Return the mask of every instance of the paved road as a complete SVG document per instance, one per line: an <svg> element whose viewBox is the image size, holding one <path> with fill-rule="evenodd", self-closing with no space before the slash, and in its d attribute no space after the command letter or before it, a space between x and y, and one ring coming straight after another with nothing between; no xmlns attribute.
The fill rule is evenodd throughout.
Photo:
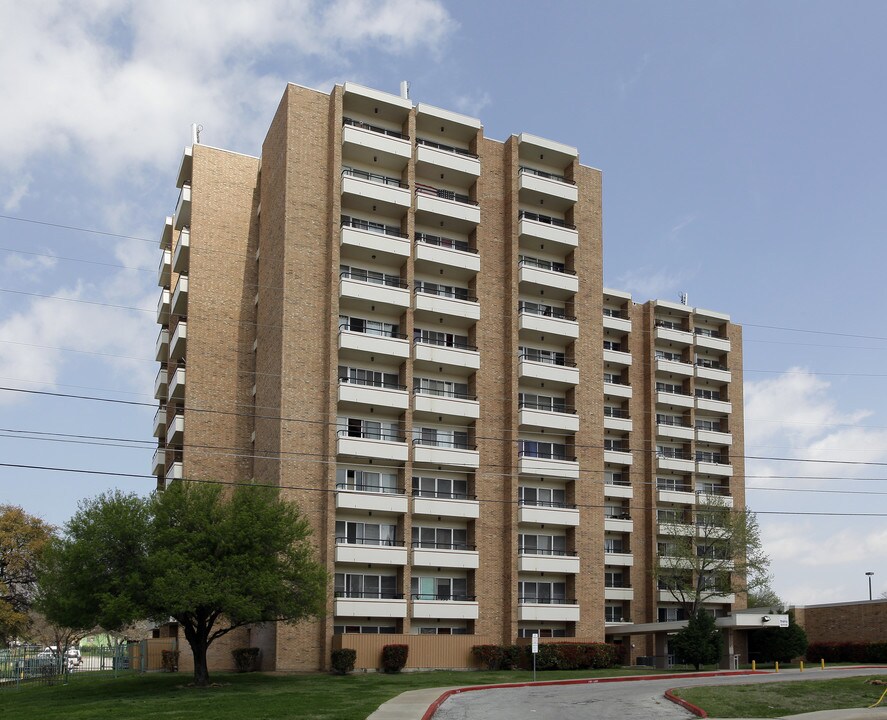
<svg viewBox="0 0 887 720"><path fill-rule="evenodd" d="M879 674L875 669L841 669L813 670L809 669L802 673L796 670L765 675L640 681L573 685L541 686L467 692L450 697L435 714L434 720L588 720L592 718L617 718L621 720L687 720L695 717L692 713L665 699L664 692L670 688L700 685L744 684L770 682L785 682Z"/></svg>

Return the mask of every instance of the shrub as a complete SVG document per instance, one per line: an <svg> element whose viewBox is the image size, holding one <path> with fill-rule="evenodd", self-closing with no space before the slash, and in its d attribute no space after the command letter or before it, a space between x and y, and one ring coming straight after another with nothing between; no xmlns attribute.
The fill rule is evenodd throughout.
<svg viewBox="0 0 887 720"><path fill-rule="evenodd" d="M382 667L385 673L396 673L403 669L407 661L409 646L404 644L391 644L383 646L382 651Z"/></svg>
<svg viewBox="0 0 887 720"><path fill-rule="evenodd" d="M503 664L503 647L496 645L476 645L471 647L471 653L476 663L490 670L498 670L502 668Z"/></svg>
<svg viewBox="0 0 887 720"><path fill-rule="evenodd" d="M237 671L242 673L258 671L259 663L260 648L256 647L247 647L245 648L237 648L231 651Z"/></svg>
<svg viewBox="0 0 887 720"><path fill-rule="evenodd" d="M163 671L170 672L178 672L179 650L161 650L161 664Z"/></svg>
<svg viewBox="0 0 887 720"><path fill-rule="evenodd" d="M863 643L841 642L821 642L819 643L810 643L806 652L807 659L813 663L822 659L828 662L840 662L863 663L887 662L887 643Z"/></svg>
<svg viewBox="0 0 887 720"><path fill-rule="evenodd" d="M349 648L340 648L342 649L333 650L331 654L331 667L336 674L344 675L354 670L357 655L356 650Z"/></svg>
<svg viewBox="0 0 887 720"><path fill-rule="evenodd" d="M524 650L523 648L517 645L507 645L501 647L502 654L501 669L508 670L512 670L520 667Z"/></svg>

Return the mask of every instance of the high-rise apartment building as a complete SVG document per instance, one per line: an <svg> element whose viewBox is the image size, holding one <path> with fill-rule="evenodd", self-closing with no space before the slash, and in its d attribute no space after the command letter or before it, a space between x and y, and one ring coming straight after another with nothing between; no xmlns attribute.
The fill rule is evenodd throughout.
<svg viewBox="0 0 887 720"><path fill-rule="evenodd" d="M327 94L289 84L257 159L195 143L185 150L178 178L179 200L161 239L158 358L155 473L160 486L179 478L271 482L302 507L331 580L326 617L310 624L255 629L247 641L263 647L265 668L314 669L326 665L337 634L472 635L503 644L532 635L620 641L634 624L678 619L678 607L657 588L651 569L667 549L660 523L679 517L690 526L700 492L742 504L741 339L725 315L668 302L633 304L629 295L602 288L601 171L580 164L576 148L523 133L501 142L485 138L480 120L346 82ZM735 598L725 596L711 610L726 613Z"/></svg>

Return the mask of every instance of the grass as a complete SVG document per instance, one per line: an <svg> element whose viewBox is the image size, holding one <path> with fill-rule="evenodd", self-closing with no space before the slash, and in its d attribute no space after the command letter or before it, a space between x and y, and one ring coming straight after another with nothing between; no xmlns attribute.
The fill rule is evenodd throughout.
<svg viewBox="0 0 887 720"><path fill-rule="evenodd" d="M866 684L867 680L876 679L887 680L887 677L874 675L828 680L815 680L766 684L687 688L675 690L674 694L705 710L710 716L721 718L752 717L767 718L823 710L867 707L875 703L885 690L885 686Z"/></svg>
<svg viewBox="0 0 887 720"><path fill-rule="evenodd" d="M322 674L287 675L267 674L215 674L210 678L216 686L205 689L189 687L190 675L160 673L111 677L73 676L68 685L42 686L24 686L20 689L4 688L0 692L3 720L30 720L62 714L66 720L90 720L112 716L116 720L143 720L147 717L169 720L203 720L209 716L217 720L318 720L363 720L381 704L402 692L421 688L532 681L532 671L492 672L434 671L389 675L372 673L337 676ZM536 674L539 681L550 680L646 674L636 668L593 671L547 671Z"/></svg>

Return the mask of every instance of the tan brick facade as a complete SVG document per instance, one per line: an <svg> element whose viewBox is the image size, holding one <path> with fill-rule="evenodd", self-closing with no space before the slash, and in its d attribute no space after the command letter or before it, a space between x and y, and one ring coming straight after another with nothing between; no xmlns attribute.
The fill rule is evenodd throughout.
<svg viewBox="0 0 887 720"><path fill-rule="evenodd" d="M887 643L887 599L848 603L800 606L793 608L796 622L806 631L809 643L849 642L854 643Z"/></svg>
<svg viewBox="0 0 887 720"><path fill-rule="evenodd" d="M318 555L332 575L326 616L316 622L250 629L241 639L262 648L264 669L311 670L328 666L334 635L372 632L400 635L459 633L510 643L529 633L603 641L605 632L605 539L623 532L624 594L606 624L655 621L660 602L648 568L656 561L656 319L663 313L686 314L690 397L695 387L692 331L697 311L616 298L631 330L622 333L630 363L616 369L634 394L620 404L632 427L621 431L633 460L620 485L606 482L612 469L605 462L605 341L616 336L603 322L601 171L580 164L574 148L524 134L490 141L477 120L347 83L326 94L288 84L263 145L261 160L199 145L190 148L179 179L190 183L191 201L175 220L170 252L187 236L191 252L176 266L188 284L187 300L175 292L180 273L169 274L170 309L160 320L172 339L178 323L187 321L187 353L166 354L168 378L177 377L178 396L167 400L165 478L255 480L280 486L311 523ZM723 491L742 504L741 335L723 316L701 312L700 321L729 337L731 349L718 355L729 370L729 387L732 478ZM610 532L604 518L616 501L625 509ZM186 391L174 370L187 366Z"/></svg>

